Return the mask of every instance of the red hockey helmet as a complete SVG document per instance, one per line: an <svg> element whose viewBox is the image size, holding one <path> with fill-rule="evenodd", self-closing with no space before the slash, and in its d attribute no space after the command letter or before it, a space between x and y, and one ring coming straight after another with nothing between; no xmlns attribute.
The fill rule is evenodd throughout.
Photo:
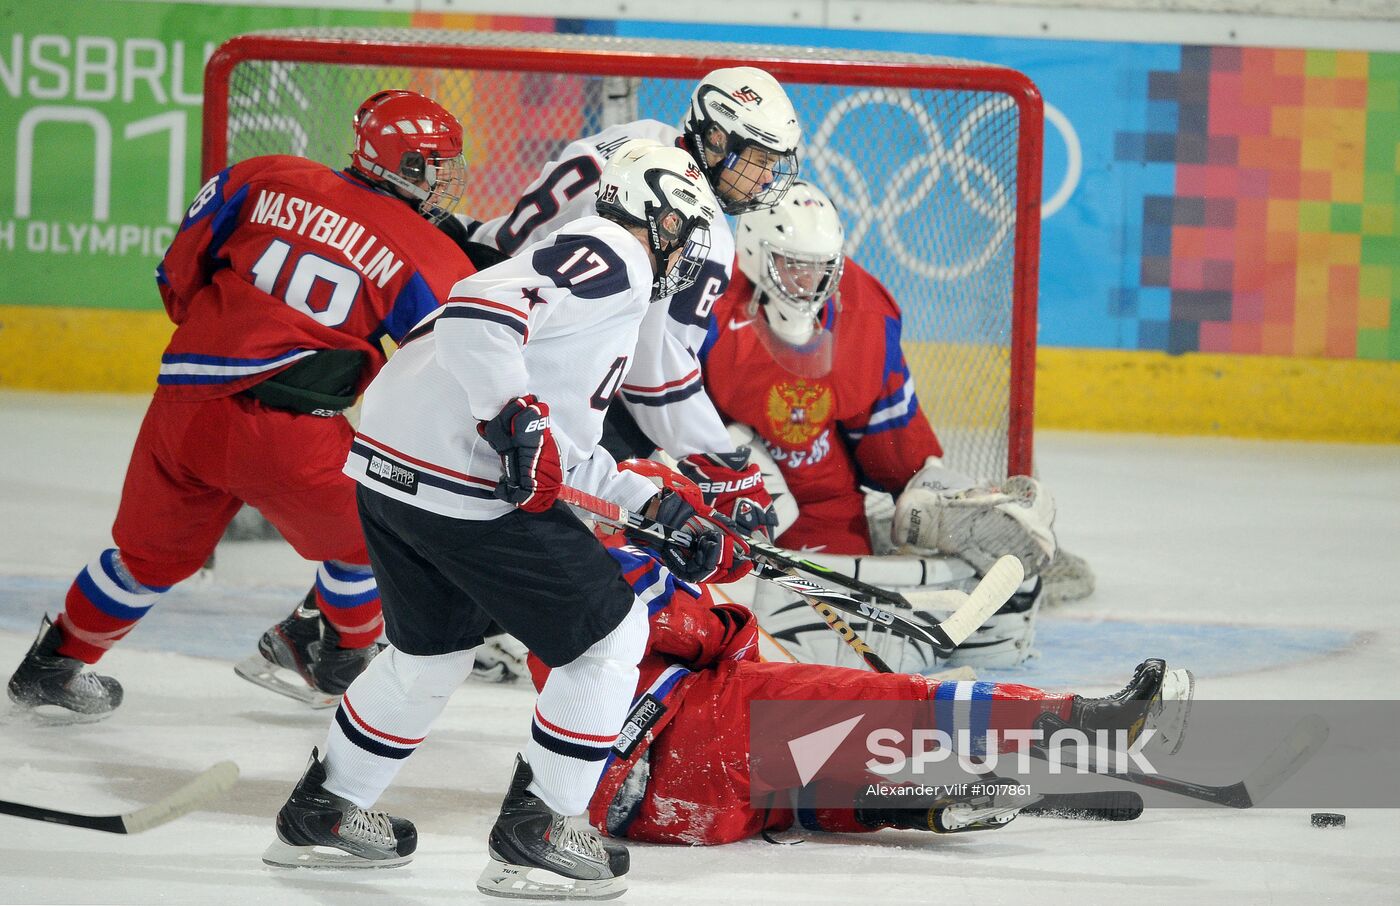
<svg viewBox="0 0 1400 906"><path fill-rule="evenodd" d="M412 91L394 89L377 92L361 104L353 120L355 143L351 158L352 169L371 183L416 203L417 210L431 222L437 223L447 217L458 202L465 188L465 166L462 159L463 130L457 119L438 103Z"/></svg>

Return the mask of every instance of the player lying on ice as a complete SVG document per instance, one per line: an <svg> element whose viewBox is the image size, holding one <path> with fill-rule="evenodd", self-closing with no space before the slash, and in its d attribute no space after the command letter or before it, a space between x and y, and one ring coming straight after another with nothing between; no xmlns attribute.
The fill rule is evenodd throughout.
<svg viewBox="0 0 1400 906"><path fill-rule="evenodd" d="M1088 698L1009 683L942 682L918 674L882 673L836 666L759 661L755 615L740 604L714 602L704 588L675 578L652 551L614 536L606 542L639 600L648 601L650 629L631 715L607 762L588 812L591 824L612 837L662 843L723 844L790 827L799 819L808 829L836 832L869 831L887 827L947 831L995 828L1014 818L1015 808L1003 803L951 803L932 809L828 809L757 808L751 805L749 783L750 743L749 704L755 701L879 700L928 702L961 700L988 702L990 729L1029 729L1042 714L1050 714L1077 730L1128 730L1132 741L1145 725L1156 729L1154 745L1179 748L1195 684L1190 673L1154 658L1141 663L1124 690L1104 698ZM550 670L532 654L529 664L534 682L541 687Z"/></svg>

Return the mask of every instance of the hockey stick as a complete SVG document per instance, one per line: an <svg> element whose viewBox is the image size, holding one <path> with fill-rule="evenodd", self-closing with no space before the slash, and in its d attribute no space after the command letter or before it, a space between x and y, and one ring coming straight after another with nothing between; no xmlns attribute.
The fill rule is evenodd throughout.
<svg viewBox="0 0 1400 906"><path fill-rule="evenodd" d="M1022 809L1020 814L1026 815L1085 820L1110 821L1128 821L1137 819L1144 812L1144 804L1140 794L1131 790L1116 790L1094 793L1053 793L1041 794L1039 801Z"/></svg>
<svg viewBox="0 0 1400 906"><path fill-rule="evenodd" d="M748 537L748 542L752 551L760 555L770 563L781 568L798 570L821 578L825 581L863 595L892 607L912 609L910 602L901 594L851 577L812 561L799 557L760 538Z"/></svg>
<svg viewBox="0 0 1400 906"><path fill-rule="evenodd" d="M0 813L28 819L119 834L139 833L166 823L198 808L209 800L231 789L239 774L239 768L231 761L225 761L212 766L157 802L122 814L96 816L75 813L0 800Z"/></svg>
<svg viewBox="0 0 1400 906"><path fill-rule="evenodd" d="M892 633L929 644L939 656L947 656L1008 599L1022 581L1020 563L1013 557L1004 557L994 565L961 607L944 622L926 627L903 616L792 574L784 569L782 563L773 561L764 550L779 550L750 538L751 551L755 554L756 575L781 586L810 602L814 599L840 612L861 617L884 627ZM688 543L687 533L673 531L641 515L627 510L615 503L569 486L563 486L559 499L623 528L634 536L657 543L669 542Z"/></svg>
<svg viewBox="0 0 1400 906"><path fill-rule="evenodd" d="M886 627L891 632L921 641L937 649L943 640L924 627L902 616L791 574L755 556L755 575L779 585L811 602L815 600L841 612L859 616ZM671 529L642 515L628 510L615 503L570 486L561 487L559 499L622 529L632 537L656 544L670 543L689 544L691 540L689 533Z"/></svg>
<svg viewBox="0 0 1400 906"><path fill-rule="evenodd" d="M1215 786L1158 775L1144 774L1135 770L1104 775L1117 780L1159 790L1204 802L1239 809L1246 809L1255 806L1295 774L1321 747L1329 735L1329 726L1320 716L1310 715L1298 721L1284 741L1244 778L1234 783ZM1031 755L1049 761L1048 751L1041 745L1031 745Z"/></svg>
<svg viewBox="0 0 1400 906"><path fill-rule="evenodd" d="M893 673L892 669L855 631L850 625L830 604L799 592L799 596L823 618L827 624L842 640L849 647L876 673ZM765 564L757 564L758 568L773 569Z"/></svg>

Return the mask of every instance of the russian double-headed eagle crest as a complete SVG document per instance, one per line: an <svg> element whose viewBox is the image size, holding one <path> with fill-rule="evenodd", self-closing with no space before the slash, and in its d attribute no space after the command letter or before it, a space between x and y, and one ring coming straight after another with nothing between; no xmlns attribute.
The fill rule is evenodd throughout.
<svg viewBox="0 0 1400 906"><path fill-rule="evenodd" d="M796 446L808 444L824 430L831 415L833 402L831 388L825 384L798 379L794 381L783 381L772 386L768 396L767 413L772 430L781 443Z"/></svg>

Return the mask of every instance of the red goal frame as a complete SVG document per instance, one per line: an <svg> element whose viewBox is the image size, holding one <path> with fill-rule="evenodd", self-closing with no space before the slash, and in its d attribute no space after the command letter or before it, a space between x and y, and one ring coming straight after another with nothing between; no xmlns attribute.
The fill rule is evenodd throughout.
<svg viewBox="0 0 1400 906"><path fill-rule="evenodd" d="M878 87L999 92L1015 102L1019 116L1012 286L1012 322L1009 345L1009 376L1007 474L1033 474L1033 431L1043 123L1043 100L1032 80L1014 69L990 65L932 65L840 59L841 49L829 49L833 59L823 61L782 56L780 48L749 48L734 44L735 53L698 56L618 50L561 49L557 47L500 47L427 41L373 43L357 40L272 34L249 34L232 38L218 48L206 65L201 170L205 179L227 166L230 80L234 67L243 61L268 60L304 63L534 72L560 72L599 76L652 77L697 80L719 66L752 65L765 69L782 82ZM472 32L461 32L461 39L469 42Z"/></svg>

